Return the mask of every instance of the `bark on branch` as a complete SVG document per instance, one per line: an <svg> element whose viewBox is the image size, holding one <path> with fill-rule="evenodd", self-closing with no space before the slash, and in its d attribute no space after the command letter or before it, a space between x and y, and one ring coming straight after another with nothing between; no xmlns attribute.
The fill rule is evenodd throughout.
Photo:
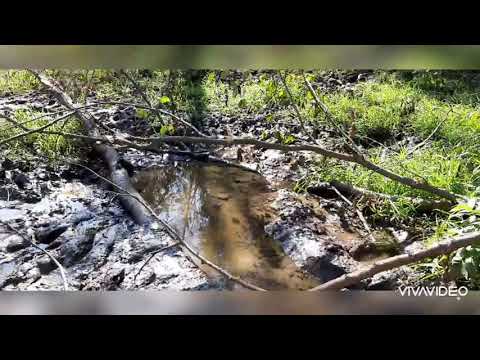
<svg viewBox="0 0 480 360"><path fill-rule="evenodd" d="M95 124L95 119L85 111L77 108L68 94L67 94L50 80L46 75L31 69L30 71L40 82L44 87L56 97L61 104L73 112L73 113L83 124L89 135L95 138L104 139ZM107 165L109 169L110 176L113 183L135 195L139 195L132 185L129 179L128 172L124 169L120 163L120 158L116 150L112 147L105 144L105 141L95 142L93 146L95 150L102 158ZM146 224L150 222L150 218L148 213L144 207L135 199L131 197L121 197L122 204L126 210L130 212L134 219L139 224Z"/></svg>
<svg viewBox="0 0 480 360"><path fill-rule="evenodd" d="M153 150L159 148L162 143L177 143L181 142L188 143L198 143L220 145L226 146L245 145L252 145L267 149L275 149L288 152L297 151L309 151L317 153L323 156L358 164L366 168L407 186L428 192L435 195L452 201L456 201L464 198L460 195L451 193L443 189L396 174L373 163L360 154L346 154L332 151L316 145L309 145L305 144L297 145L287 145L272 143L261 141L251 138L236 138L232 137L223 139L207 137L203 138L194 137L172 136L164 136L155 138L145 139L150 143L144 146L144 150Z"/></svg>
<svg viewBox="0 0 480 360"><path fill-rule="evenodd" d="M300 144L298 145L286 145L261 141L253 138L243 138L229 137L225 138L203 137L179 136L164 136L147 138L130 136L122 136L111 139L107 139L100 136L81 136L73 134L57 132L56 134L73 137L78 137L88 140L130 147L140 150L152 151L157 152L162 149L161 144L173 144L182 143L203 144L228 146L245 145L252 145L256 147L267 149L274 149L289 152L310 151L331 158L361 165L386 177L413 188L419 189L454 202L465 199L463 196L449 192L443 189L396 174L377 165L368 160L360 154L348 154L331 151L317 145ZM143 143L143 144L136 143L127 139L134 139Z"/></svg>
<svg viewBox="0 0 480 360"><path fill-rule="evenodd" d="M424 259L438 256L448 254L458 249L480 242L480 232L475 232L459 237L445 240L430 248L412 253L403 254L378 261L367 267L334 279L311 289L308 291L329 290L339 290L356 284L362 280L369 278L376 274L402 266L414 263Z"/></svg>
<svg viewBox="0 0 480 360"><path fill-rule="evenodd" d="M349 184L333 180L328 183L325 183L314 186L307 189L311 193L315 194L323 191L327 191L334 187L344 194L355 197L363 197L371 199L384 199L393 201L406 200L412 204L420 211L442 210L446 211L452 207L455 203L445 199L425 199L413 197L393 195L371 191L367 189L359 188Z"/></svg>

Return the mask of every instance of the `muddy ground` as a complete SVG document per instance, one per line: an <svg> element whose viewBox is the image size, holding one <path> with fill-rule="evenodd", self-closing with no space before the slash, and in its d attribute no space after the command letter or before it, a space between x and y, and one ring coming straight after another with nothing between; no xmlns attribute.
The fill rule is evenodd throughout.
<svg viewBox="0 0 480 360"><path fill-rule="evenodd" d="M139 272L152 252L173 243L162 229L151 232L135 224L129 216L120 206L116 194L112 192L108 185L87 170L71 164L47 165L43 159L27 156L21 160L10 159L7 152L1 155L0 182L0 219L22 233L22 237L5 225L0 224L0 290L61 290L63 285L59 270L52 260L28 241L33 233L39 246L50 252L66 269L70 288L74 290L150 290L157 289L186 290L199 290L226 289L226 284L200 270L178 247L159 253ZM269 215L264 218L264 232L274 240L301 271L311 275L321 283L355 270L372 260L387 255L361 250L368 240L368 236L354 209L348 207L343 200L337 197L295 193L292 189L294 183L305 175L308 167L315 158L309 153L285 153L275 150L265 150L246 147L240 154L238 148L194 149L211 151L215 156L253 169L265 177L271 195L262 207ZM263 113L252 119L229 118L210 113L202 124L202 131L207 134L249 136L257 137L264 131L287 130L297 134L300 130L294 125L261 121ZM148 125L135 118L135 110L126 106L118 106L107 111L99 109L92 111L110 126L137 134L149 134L151 130ZM60 107L48 96L37 91L24 96L11 96L0 99L0 110L7 113L19 108L30 108L56 111ZM147 154L131 150L123 153L124 159L131 164L132 175L153 166L171 166L191 160L179 156ZM407 267L381 274L360 284L355 288L370 289L393 289L415 277ZM91 168L105 175L100 163L88 154ZM395 241L401 242L410 236L399 229ZM403 247L403 251L421 248L422 244L415 242ZM327 131L322 135L327 145L334 146Z"/></svg>

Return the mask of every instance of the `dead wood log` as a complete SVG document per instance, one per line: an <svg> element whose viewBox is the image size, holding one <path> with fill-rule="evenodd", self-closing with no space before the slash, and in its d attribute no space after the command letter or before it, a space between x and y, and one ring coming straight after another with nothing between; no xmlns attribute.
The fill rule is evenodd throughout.
<svg viewBox="0 0 480 360"><path fill-rule="evenodd" d="M37 71L29 70L41 83L49 92L53 94L62 105L74 112L73 114L80 120L90 136L97 138L103 138L95 124L95 119L83 109L76 107L72 99L46 75ZM93 147L107 165L111 181L119 187L139 197L139 194L131 184L127 170L123 168L120 161L120 157L117 151L112 147L102 142L95 142ZM150 216L146 209L133 197L128 196L119 197L122 205L132 216L137 223L143 225L151 222Z"/></svg>
<svg viewBox="0 0 480 360"><path fill-rule="evenodd" d="M327 183L318 184L318 185L307 188L308 193L319 194L324 192L328 192L334 188L346 195L354 197L363 197L371 199L383 199L392 201L405 200L410 202L418 211L425 212L429 212L435 210L439 210L448 211L455 203L446 199L426 199L413 197L392 195L377 192L353 186L353 185L334 180Z"/></svg>
<svg viewBox="0 0 480 360"><path fill-rule="evenodd" d="M327 282L311 289L308 291L329 290L339 290L356 284L362 280L369 278L378 273L382 272L417 262L424 259L448 254L458 249L480 242L480 232L474 232L459 237L445 240L430 248L416 252L403 254L378 261L371 265Z"/></svg>

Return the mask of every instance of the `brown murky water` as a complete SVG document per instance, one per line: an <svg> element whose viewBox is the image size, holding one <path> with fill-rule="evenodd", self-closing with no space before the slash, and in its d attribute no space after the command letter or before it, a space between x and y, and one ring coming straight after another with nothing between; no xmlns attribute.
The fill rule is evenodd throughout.
<svg viewBox="0 0 480 360"><path fill-rule="evenodd" d="M153 205L159 216L175 228L194 248L211 261L243 279L270 290L281 289L306 289L317 285L318 281L298 268L289 257L284 254L280 246L264 233L264 220L272 215L268 205L272 194L265 179L259 175L236 168L213 165L183 164L177 168L173 166L153 168L137 174L134 179L135 186L148 202ZM209 275L218 276L212 269L205 269Z"/></svg>

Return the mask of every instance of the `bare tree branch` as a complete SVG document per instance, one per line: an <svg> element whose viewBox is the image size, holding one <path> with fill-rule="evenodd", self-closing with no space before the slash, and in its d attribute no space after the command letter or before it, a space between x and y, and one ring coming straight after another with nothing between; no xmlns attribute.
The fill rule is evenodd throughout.
<svg viewBox="0 0 480 360"><path fill-rule="evenodd" d="M76 113L73 111L57 118L42 126L38 128L32 129L16 135L4 140L0 141L0 146L20 138L26 136L30 135L34 133L41 132L46 129L54 125L60 121L69 117ZM18 124L17 124L21 129L23 125Z"/></svg>
<svg viewBox="0 0 480 360"><path fill-rule="evenodd" d="M300 123L301 127L305 134L309 139L315 143L316 143L315 139L312 136L307 130L305 126L304 120L302 116L298 107L295 102L292 94L289 88L285 77L282 73L283 72L279 71L279 75L283 85L288 95L293 108L294 108L295 112Z"/></svg>
<svg viewBox="0 0 480 360"><path fill-rule="evenodd" d="M83 110L79 110L74 104L71 98L46 75L33 70L29 70L40 82L43 86L57 98L59 102L68 109L73 111L75 115L83 124L89 135L103 140L103 138L95 123L95 118ZM103 159L108 166L112 182L129 191L139 196L138 192L134 188L130 182L128 173L123 167L120 162L120 157L115 149L111 146L105 145L105 141L98 141L93 144L94 149ZM133 217L138 224L146 224L150 221L150 217L148 213L135 199L128 197L122 197L121 202L123 206Z"/></svg>
<svg viewBox="0 0 480 360"><path fill-rule="evenodd" d="M342 136L349 140L350 144L348 146L353 153L355 160L353 161L365 167L386 177L408 186L422 190L452 201L456 201L463 196L449 192L431 185L426 182L420 182L410 178L404 177L389 171L371 162L363 155L350 137L336 122L332 114L327 107L318 97L315 91L304 74L304 80L315 101L325 114L330 123L338 129Z"/></svg>
<svg viewBox="0 0 480 360"><path fill-rule="evenodd" d="M152 108L152 105L145 93L141 88L140 86L134 78L128 74L128 72L122 69L121 68L120 73L123 75L130 81L135 88L136 90L148 106L148 107Z"/></svg>
<svg viewBox="0 0 480 360"><path fill-rule="evenodd" d="M433 199L424 199L420 198L396 195L392 195L376 192L366 189L361 188L334 180L323 184L310 188L310 191L321 190L324 188L326 190L330 187L334 187L340 191L350 196L365 197L372 199L384 199L392 201L405 200L409 202L418 209L424 211L437 209L442 210L447 210L453 206L454 202L444 199L437 200Z"/></svg>
<svg viewBox="0 0 480 360"><path fill-rule="evenodd" d="M369 278L376 274L402 266L414 263L424 259L438 256L448 254L458 249L475 244L480 241L480 232L475 232L459 237L445 240L430 248L416 252L403 254L378 261L370 266L342 276L313 288L308 291L329 290L339 290L356 284L362 280Z"/></svg>
<svg viewBox="0 0 480 360"><path fill-rule="evenodd" d="M100 137L91 137L83 136L84 139L88 139L99 142L109 142L142 150L157 151L161 148L161 144L167 143L172 144L184 142L185 143L200 143L214 145L232 146L241 145L252 145L260 148L281 150L287 152L310 151L328 157L359 164L386 177L401 183L410 187L425 191L443 198L456 202L460 199L464 199L463 195L454 194L447 191L428 184L422 183L410 178L401 176L372 163L360 154L356 153L352 155L331 151L316 145L309 145L305 144L297 145L286 145L261 141L251 138L240 138L232 137L224 138L202 137L176 136L165 136L145 138L129 136L131 138L146 142L146 144L140 145L128 140L125 138L116 138L112 140L107 140ZM78 137L78 135L65 133L57 133L66 136L71 136Z"/></svg>

